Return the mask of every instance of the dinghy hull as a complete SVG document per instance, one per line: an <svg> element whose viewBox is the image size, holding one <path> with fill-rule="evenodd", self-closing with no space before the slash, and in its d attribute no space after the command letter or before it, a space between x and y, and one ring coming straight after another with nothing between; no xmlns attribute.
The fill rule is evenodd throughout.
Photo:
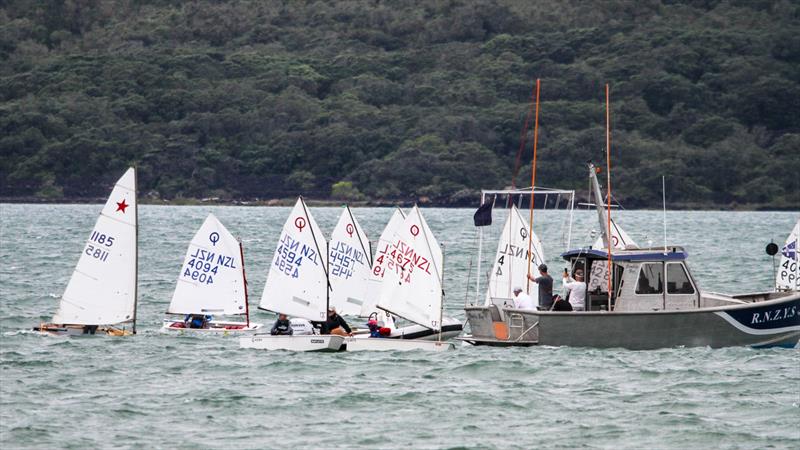
<svg viewBox="0 0 800 450"><path fill-rule="evenodd" d="M276 336L265 334L257 334L252 336L240 337L240 348L267 350L280 350L302 352L335 352L344 350L343 345L345 337L336 335L308 335Z"/></svg>
<svg viewBox="0 0 800 450"><path fill-rule="evenodd" d="M466 307L466 313L472 334L458 339L477 345L506 346L524 346L537 345L606 348L624 348L638 350L678 347L696 347L705 346L716 348L735 346L766 347L796 347L800 339L800 292L774 299L731 306L672 311L632 312L563 312L499 309L495 307Z"/></svg>
<svg viewBox="0 0 800 450"><path fill-rule="evenodd" d="M263 324L250 322L249 326L244 322L209 321L209 328L190 328L185 326L183 321L165 320L162 326L162 331L171 333L184 334L240 334L253 333L263 328Z"/></svg>
<svg viewBox="0 0 800 450"><path fill-rule="evenodd" d="M439 331L424 327L420 325L414 324L403 327L394 329L388 338L394 340L416 340L439 341ZM463 325L458 319L444 318L443 323L441 340L450 340L460 335L463 330Z"/></svg>
<svg viewBox="0 0 800 450"><path fill-rule="evenodd" d="M131 331L124 328L119 328L112 326L101 326L67 325L43 324L38 327L34 327L33 330L47 335L64 336L128 336L133 334Z"/></svg>
<svg viewBox="0 0 800 450"><path fill-rule="evenodd" d="M450 341L436 341L417 339L400 339L380 338L358 337L351 337L345 339L344 343L347 351L424 351L439 352L455 350L455 344Z"/></svg>

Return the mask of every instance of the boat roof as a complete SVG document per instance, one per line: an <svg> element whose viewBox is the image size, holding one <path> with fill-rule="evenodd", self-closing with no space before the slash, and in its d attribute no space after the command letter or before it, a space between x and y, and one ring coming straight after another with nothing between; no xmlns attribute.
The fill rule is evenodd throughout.
<svg viewBox="0 0 800 450"><path fill-rule="evenodd" d="M682 247L670 246L666 250L662 247L656 248L632 249L616 249L612 250L612 261L682 261L688 259L688 254ZM608 254L606 249L594 249L589 247L569 250L561 254L562 258L568 260L575 257L583 257L591 259L608 259Z"/></svg>

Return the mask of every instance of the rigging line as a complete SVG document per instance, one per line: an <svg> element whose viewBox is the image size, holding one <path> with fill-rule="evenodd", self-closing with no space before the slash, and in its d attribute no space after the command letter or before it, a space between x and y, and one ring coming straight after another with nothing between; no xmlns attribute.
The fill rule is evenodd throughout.
<svg viewBox="0 0 800 450"><path fill-rule="evenodd" d="M353 216L348 204L345 206L350 217L356 234L363 251L367 256L369 262L369 266L372 267L372 257L371 252L367 252L362 239L361 240L360 226L356 226L357 223Z"/></svg>

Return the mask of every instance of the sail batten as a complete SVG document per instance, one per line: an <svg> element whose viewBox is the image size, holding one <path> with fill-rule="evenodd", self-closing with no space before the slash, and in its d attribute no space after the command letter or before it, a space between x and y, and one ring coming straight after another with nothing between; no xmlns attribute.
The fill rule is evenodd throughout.
<svg viewBox="0 0 800 450"><path fill-rule="evenodd" d="M84 244L82 253L61 299L58 310L52 320L57 324L92 325L111 325L133 321L135 316L136 278L136 211L138 207L136 196L135 169L129 168L116 183L91 232Z"/></svg>

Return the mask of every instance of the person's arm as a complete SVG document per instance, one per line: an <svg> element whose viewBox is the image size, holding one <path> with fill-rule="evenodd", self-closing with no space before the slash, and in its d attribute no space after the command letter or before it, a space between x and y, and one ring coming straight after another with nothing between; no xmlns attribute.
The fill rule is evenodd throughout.
<svg viewBox="0 0 800 450"><path fill-rule="evenodd" d="M342 328L344 328L347 333L352 333L351 329L349 326L341 316L338 316L338 320L339 324Z"/></svg>
<svg viewBox="0 0 800 450"><path fill-rule="evenodd" d="M293 336L293 329L291 325L291 322L289 322L288 327L288 332L287 334L291 336L292 334Z"/></svg>
<svg viewBox="0 0 800 450"><path fill-rule="evenodd" d="M271 329L270 334L273 335L277 335L278 333L278 326L279 322L277 319L276 321Z"/></svg>
<svg viewBox="0 0 800 450"><path fill-rule="evenodd" d="M530 274L527 275L527 276L530 281L534 281L533 282L538 284L540 277L535 277L534 275Z"/></svg>

